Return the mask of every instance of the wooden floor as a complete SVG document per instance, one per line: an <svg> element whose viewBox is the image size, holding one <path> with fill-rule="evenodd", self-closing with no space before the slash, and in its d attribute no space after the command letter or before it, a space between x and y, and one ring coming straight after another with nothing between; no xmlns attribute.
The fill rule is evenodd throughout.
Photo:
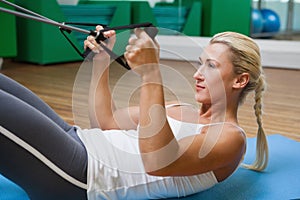
<svg viewBox="0 0 300 200"><path fill-rule="evenodd" d="M70 123L74 124L74 119L72 111L72 96L74 83L77 72L84 67L81 62L59 64L44 66L14 62L8 59L6 59L0 72L14 79L29 88L44 100L64 119ZM268 89L265 94L264 103L264 112L263 123L267 134L280 134L296 140L300 142L300 71L274 68L265 68L265 72L268 84ZM133 74L126 75L126 71L119 66L111 66L111 73L112 87L116 85L123 85L116 90L118 105L122 106L126 105L128 96L131 94L130 100L131 104L137 103L138 99L137 91L134 89L139 86ZM239 112L240 124L246 131L248 136L251 137L255 135L257 128L253 111L253 94L250 94L247 99L244 105L241 106ZM166 92L167 98L171 99L178 94L181 95L183 100L189 101L193 98L187 94L186 87L176 83L181 80L174 77L173 81L174 87L170 86ZM189 77L189 81L193 82L192 75L194 70L185 63L176 61L164 61L163 63L175 69L185 77Z"/></svg>

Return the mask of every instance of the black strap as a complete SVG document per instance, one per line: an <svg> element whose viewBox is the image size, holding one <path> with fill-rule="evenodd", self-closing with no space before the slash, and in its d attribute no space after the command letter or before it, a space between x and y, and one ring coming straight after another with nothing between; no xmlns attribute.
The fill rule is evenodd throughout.
<svg viewBox="0 0 300 200"><path fill-rule="evenodd" d="M83 56L81 52L80 51L69 38L70 37L66 37L68 36L63 32L65 31L69 33L71 32L68 30L67 30L60 28L60 30L63 35L75 50L81 57Z"/></svg>
<svg viewBox="0 0 300 200"><path fill-rule="evenodd" d="M110 27L100 24L104 27L100 32L90 31L90 35L94 35L97 42L110 56L113 59L125 68L129 70L131 69L130 67L125 60L123 55L120 56L116 54L108 48L103 43L107 38L104 37L103 32L111 30L117 30L132 29L144 27L145 32L153 39L154 39L158 32L158 30L152 23L146 22L147 23L133 24L127 25L114 27ZM60 28L61 31L66 38L79 55L84 58L90 60L94 57L95 53L93 53L90 49L86 49L84 53L81 53L78 49L72 42L64 33L64 31L70 32L71 31ZM96 24L86 23L65 23L68 24L72 24L90 26L96 26Z"/></svg>

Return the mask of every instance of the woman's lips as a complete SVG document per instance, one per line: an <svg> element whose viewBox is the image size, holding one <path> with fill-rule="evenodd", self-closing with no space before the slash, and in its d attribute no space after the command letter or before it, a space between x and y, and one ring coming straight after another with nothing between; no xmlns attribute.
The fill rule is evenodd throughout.
<svg viewBox="0 0 300 200"><path fill-rule="evenodd" d="M202 90L206 88L202 85L198 84L195 85L197 91L200 90Z"/></svg>

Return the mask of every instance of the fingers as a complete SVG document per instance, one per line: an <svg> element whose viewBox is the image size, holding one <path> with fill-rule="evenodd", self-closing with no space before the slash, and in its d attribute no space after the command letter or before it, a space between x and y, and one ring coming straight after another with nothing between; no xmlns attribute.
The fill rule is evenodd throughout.
<svg viewBox="0 0 300 200"><path fill-rule="evenodd" d="M133 38L133 37L129 39L128 44L126 47L124 55L127 60L132 60L142 48L143 44L143 41L137 38Z"/></svg>
<svg viewBox="0 0 300 200"><path fill-rule="evenodd" d="M134 51L139 49L138 43L138 39L134 38L130 38L128 42L128 45L126 47L126 52L134 52Z"/></svg>
<svg viewBox="0 0 300 200"><path fill-rule="evenodd" d="M142 66L146 66L149 64L158 64L159 62L159 47L156 43L143 29L138 28L134 30L136 37L130 38L126 47L126 51L124 54L124 56L126 60L129 65L134 71L138 70L140 75L145 74L143 73L151 69L147 67L145 67L139 68Z"/></svg>
<svg viewBox="0 0 300 200"><path fill-rule="evenodd" d="M149 48L153 47L153 42L152 40L144 30L137 28L134 31L136 35L136 38L133 37L129 39L128 44L126 47L126 51L129 53L136 51L137 51L142 48Z"/></svg>
<svg viewBox="0 0 300 200"><path fill-rule="evenodd" d="M86 50L87 48L91 49L94 53L100 53L100 47L98 43L96 42L95 37L92 36L88 36L86 40L84 42L84 49Z"/></svg>
<svg viewBox="0 0 300 200"><path fill-rule="evenodd" d="M137 28L134 31L136 35L136 37L133 37L129 39L128 44L126 47L126 53L130 54L129 55L133 53L137 53L137 52L142 50L143 49L155 49L158 47L159 47L157 42L152 39L143 29Z"/></svg>
<svg viewBox="0 0 300 200"><path fill-rule="evenodd" d="M101 50L103 50L99 44L97 42L94 36L88 36L86 40L84 42L84 49L86 50L87 48L91 49L94 53L100 53ZM107 45L108 48L112 49L113 45L114 47L115 40L115 36L116 34L114 30L110 30L101 33L99 34L103 34L104 37L108 39L110 39L106 41L106 44L102 43L103 45ZM104 29L103 28L103 27L99 25L97 26L96 27L96 31L99 32Z"/></svg>
<svg viewBox="0 0 300 200"><path fill-rule="evenodd" d="M98 32L102 30L104 28L100 25L97 25L96 28L97 33Z"/></svg>
<svg viewBox="0 0 300 200"><path fill-rule="evenodd" d="M115 31L114 30L111 30L103 32L104 37L109 38L113 37L114 35L115 37Z"/></svg>
<svg viewBox="0 0 300 200"><path fill-rule="evenodd" d="M110 30L106 31L102 33L105 38L110 38L115 36L116 32L113 30ZM99 32L104 29L103 28L103 27L99 25L96 26L96 31Z"/></svg>
<svg viewBox="0 0 300 200"><path fill-rule="evenodd" d="M135 28L134 31L137 37L143 39L152 39L150 37L143 29L139 28Z"/></svg>

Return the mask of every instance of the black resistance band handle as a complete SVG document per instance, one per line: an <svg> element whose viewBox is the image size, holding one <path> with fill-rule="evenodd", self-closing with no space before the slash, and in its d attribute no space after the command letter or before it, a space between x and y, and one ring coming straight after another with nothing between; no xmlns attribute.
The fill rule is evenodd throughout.
<svg viewBox="0 0 300 200"><path fill-rule="evenodd" d="M104 37L103 32L110 30L132 29L134 28L145 27L144 30L150 37L154 40L154 39L158 32L158 29L150 23L144 23L142 24L136 24L124 26L114 27L116 28L111 28L107 27L103 29L99 32L91 31L90 35L94 36L96 41L96 42L100 44L100 41L105 41L107 38ZM84 56L82 57L89 59L87 60L92 60L93 56L94 58L95 53L92 52L91 49L87 48L82 55ZM104 49L114 60L115 58L117 62L119 61L118 56L108 49L104 47ZM125 66L124 65L127 65L123 63L118 63L125 67L127 69L131 69L127 66Z"/></svg>
<svg viewBox="0 0 300 200"><path fill-rule="evenodd" d="M94 36L97 43L98 43L99 45L100 41L104 41L108 38L105 38L103 34L101 33L103 32L98 32L92 31L91 30L90 35ZM89 60L94 57L95 53L92 52L90 48L86 48L86 49L83 53L82 55L83 57L88 59Z"/></svg>

